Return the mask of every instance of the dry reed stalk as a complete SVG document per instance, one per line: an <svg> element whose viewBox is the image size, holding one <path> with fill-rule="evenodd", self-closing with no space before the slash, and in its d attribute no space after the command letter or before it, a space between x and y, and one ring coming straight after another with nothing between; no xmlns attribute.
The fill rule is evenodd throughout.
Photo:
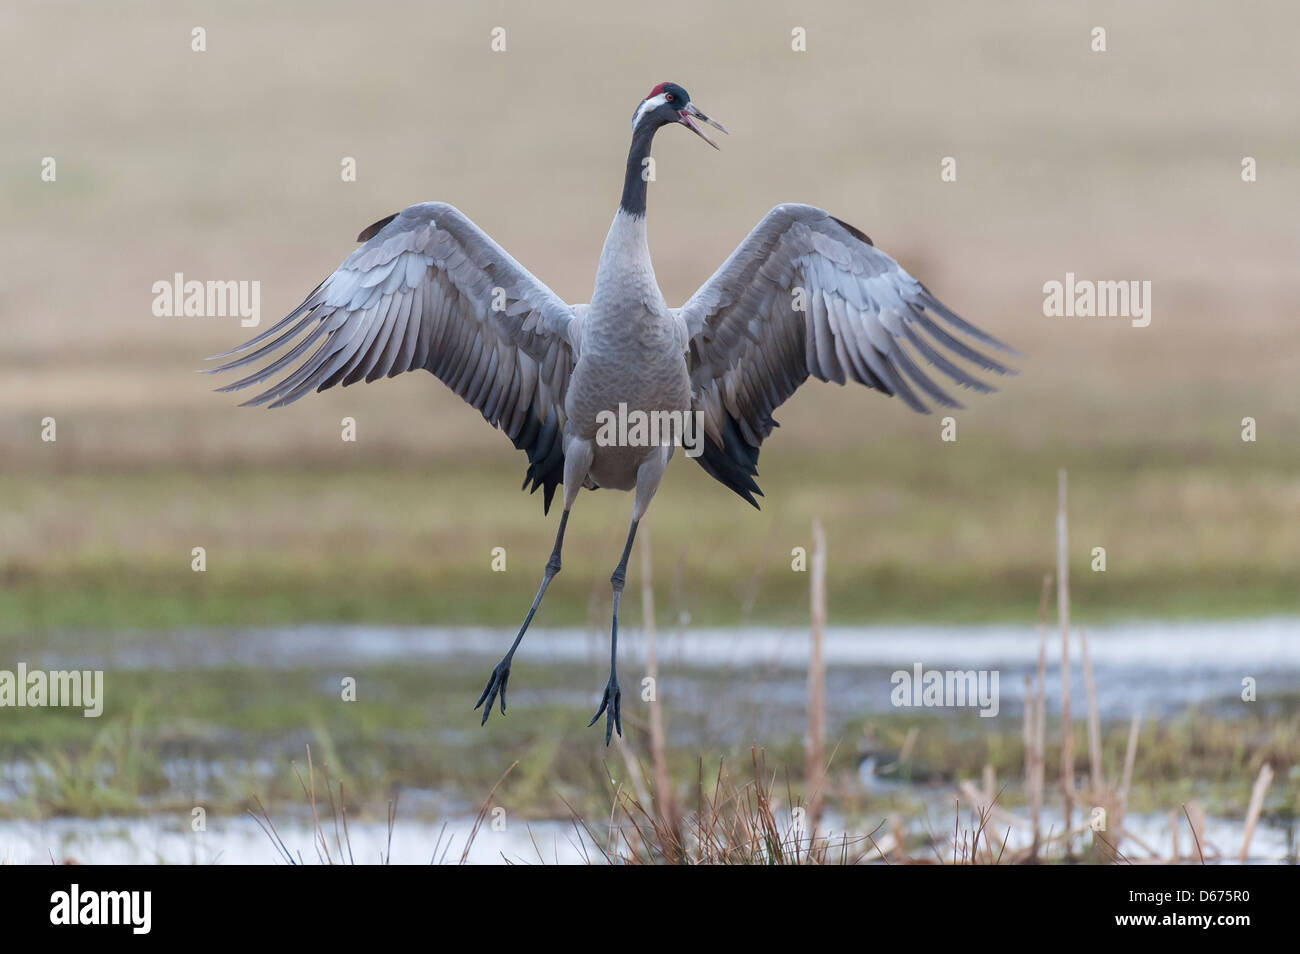
<svg viewBox="0 0 1300 954"><path fill-rule="evenodd" d="M497 790L507 777L520 763L516 760L512 763L492 786L482 804L474 822L459 861L461 865L466 864L473 843L483 822L490 810ZM392 816L392 809L390 804L390 837L391 839Z"/></svg>
<svg viewBox="0 0 1300 954"><path fill-rule="evenodd" d="M662 709L659 699L658 671L656 645L656 624L652 575L650 534L648 525L641 533L640 554L643 622L647 644L647 675L651 679L654 690L649 705L649 723L651 758L657 812L663 821L675 830L679 825L667 764Z"/></svg>
<svg viewBox="0 0 1300 954"><path fill-rule="evenodd" d="M290 764L302 788L310 807L313 821L313 841L319 858L323 863L334 864L329 855L329 848L318 816L314 779L314 771L310 745L306 746L308 769L308 778L304 780L296 762L291 760Z"/></svg>
<svg viewBox="0 0 1300 954"><path fill-rule="evenodd" d="M1035 719L1036 713L1033 698L1033 684L1029 674L1023 677L1024 688L1023 693L1024 703L1022 731L1024 783L1027 805L1032 817L1033 805L1032 795L1034 764Z"/></svg>
<svg viewBox="0 0 1300 954"><path fill-rule="evenodd" d="M1106 789L1106 802L1108 827L1113 833L1113 841L1110 845L1113 854L1117 854L1120 843L1126 838L1136 843L1151 856L1155 857L1158 853L1131 833L1124 825L1129 792L1132 784L1141 719L1140 713L1134 713L1131 718L1122 771L1119 780L1113 785L1108 785Z"/></svg>
<svg viewBox="0 0 1300 954"><path fill-rule="evenodd" d="M1087 704L1087 733L1090 765L1089 796L1092 805L1104 811L1104 830L1093 830L1092 846L1095 859L1101 863L1113 863L1122 856L1119 847L1122 838L1117 793L1107 782L1104 774L1101 732L1095 680L1090 657L1090 648L1085 632L1081 627L1079 634L1081 657Z"/></svg>
<svg viewBox="0 0 1300 954"><path fill-rule="evenodd" d="M1273 771L1269 763L1264 763L1261 768L1253 787L1250 799L1239 860L1243 863L1248 860L1250 843L1253 837L1254 831L1262 811L1264 799L1273 779Z"/></svg>
<svg viewBox="0 0 1300 954"><path fill-rule="evenodd" d="M1091 785L1094 792L1099 794L1105 791L1106 787L1103 772L1101 734L1094 676L1090 660L1089 645L1085 631L1081 628L1079 632L1081 655L1088 709L1088 720L1087 724L1091 780Z"/></svg>
<svg viewBox="0 0 1300 954"><path fill-rule="evenodd" d="M1204 834L1205 813L1203 808L1198 801L1193 800L1183 806L1185 816L1189 824L1197 857L1201 864L1206 863L1203 848L1205 843Z"/></svg>
<svg viewBox="0 0 1300 954"><path fill-rule="evenodd" d="M1121 810L1126 809L1128 796L1131 786L1141 721L1141 713L1135 712L1131 719L1123 770L1118 793L1119 806Z"/></svg>
<svg viewBox="0 0 1300 954"><path fill-rule="evenodd" d="M1064 825L1067 832L1071 830L1074 793L1073 761L1074 749L1070 701L1070 673L1069 640L1070 611L1067 508L1067 471L1063 468L1058 471L1057 550L1057 596L1058 618L1061 634L1061 724L1062 742L1060 782L1064 804L1063 813ZM1070 854L1068 838L1065 853Z"/></svg>
<svg viewBox="0 0 1300 954"><path fill-rule="evenodd" d="M825 668L823 652L824 634L827 613L826 596L826 541L821 521L815 517L812 524L812 549L810 570L811 636L810 658L808 672L808 699L805 777L806 781L807 818L810 838L814 836L820 823L826 779L825 762Z"/></svg>
<svg viewBox="0 0 1300 954"><path fill-rule="evenodd" d="M1045 684L1048 632L1047 623L1047 610L1052 581L1052 575L1044 575L1040 597L1039 616L1039 649L1035 693L1031 704L1034 711L1033 763L1034 769L1029 791L1031 814L1033 825L1033 840L1030 856L1036 859L1041 839L1041 816L1044 798L1045 776Z"/></svg>

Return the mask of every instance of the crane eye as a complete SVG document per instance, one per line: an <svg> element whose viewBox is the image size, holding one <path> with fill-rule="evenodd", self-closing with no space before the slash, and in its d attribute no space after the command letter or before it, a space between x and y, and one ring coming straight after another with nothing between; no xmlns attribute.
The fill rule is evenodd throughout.
<svg viewBox="0 0 1300 954"><path fill-rule="evenodd" d="M672 93L667 93L665 98L667 102L673 102L675 98Z"/></svg>

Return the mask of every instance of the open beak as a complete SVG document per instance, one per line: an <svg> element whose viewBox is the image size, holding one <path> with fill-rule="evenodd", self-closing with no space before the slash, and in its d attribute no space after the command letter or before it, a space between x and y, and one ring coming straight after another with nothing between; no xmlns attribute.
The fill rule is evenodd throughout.
<svg viewBox="0 0 1300 954"><path fill-rule="evenodd" d="M689 102L685 108L679 111L679 122L686 126L716 149L719 149L718 145L704 132L695 120L699 120L721 131L726 135L727 131L723 125L711 119Z"/></svg>

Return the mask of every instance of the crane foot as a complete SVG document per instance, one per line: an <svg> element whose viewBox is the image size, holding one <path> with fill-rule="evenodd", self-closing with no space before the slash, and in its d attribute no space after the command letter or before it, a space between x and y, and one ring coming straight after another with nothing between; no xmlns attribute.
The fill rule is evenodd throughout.
<svg viewBox="0 0 1300 954"><path fill-rule="evenodd" d="M618 681L615 673L611 672L610 678L607 684L602 701L599 708L587 726L592 727L602 714L606 714L606 727L605 744L609 746L613 733L617 728L618 736L622 737L621 720L621 693Z"/></svg>
<svg viewBox="0 0 1300 954"><path fill-rule="evenodd" d="M506 689L511 669L510 668L511 658L507 656L501 660L493 670L487 684L474 708L483 707L481 725L485 724L491 712L494 703L499 696L500 711L504 716L506 709Z"/></svg>

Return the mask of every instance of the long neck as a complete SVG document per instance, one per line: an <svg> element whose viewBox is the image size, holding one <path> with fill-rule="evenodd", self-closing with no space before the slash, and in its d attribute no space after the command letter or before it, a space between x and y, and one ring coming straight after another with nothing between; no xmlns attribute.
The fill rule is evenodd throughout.
<svg viewBox="0 0 1300 954"><path fill-rule="evenodd" d="M630 294L642 301L662 300L655 277L649 253L646 230L646 181L643 177L643 161L649 154L656 128L648 125L635 130L628 156L625 183L622 198L605 241L597 271L589 315L605 316L600 322L613 328L617 317L627 311L623 307Z"/></svg>
<svg viewBox="0 0 1300 954"><path fill-rule="evenodd" d="M624 187L620 204L620 210L633 216L644 217L646 213L646 202L647 186L645 160L649 157L652 143L658 127L647 121L635 129L628 155Z"/></svg>

